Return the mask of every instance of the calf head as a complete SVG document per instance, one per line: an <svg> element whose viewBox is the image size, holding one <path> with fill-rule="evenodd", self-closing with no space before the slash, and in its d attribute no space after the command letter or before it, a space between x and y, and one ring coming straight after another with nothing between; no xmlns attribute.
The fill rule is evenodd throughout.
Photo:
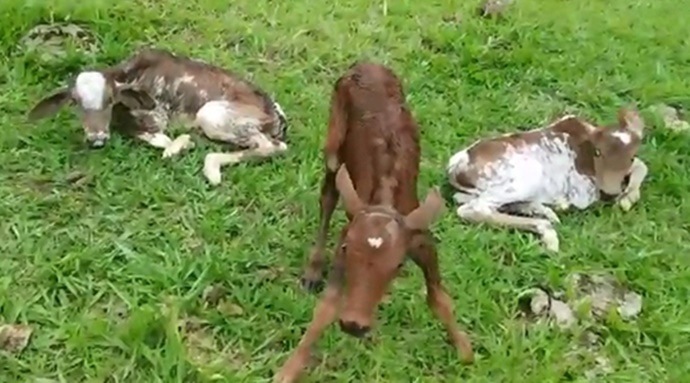
<svg viewBox="0 0 690 383"><path fill-rule="evenodd" d="M90 146L96 148L104 146L110 135L110 124L113 105L120 102L131 109L152 109L155 105L155 101L145 92L134 89L131 85L119 83L106 73L98 71L88 71L79 73L72 85L58 89L38 102L29 113L28 118L33 121L56 114L61 107L68 104L76 104L79 113L86 140Z"/></svg>
<svg viewBox="0 0 690 383"><path fill-rule="evenodd" d="M611 126L596 128L589 137L593 147L593 164L596 184L605 199L610 199L622 193L626 186L633 162L638 151L643 137L644 123L638 112L630 109L620 109L618 116L618 123Z"/></svg>
<svg viewBox="0 0 690 383"><path fill-rule="evenodd" d="M352 217L341 240L340 256L345 257L342 261L345 287L342 299L344 303L339 318L341 329L348 334L360 337L367 333L372 327L376 309L387 289L403 264L411 245L415 231L425 230L440 216L444 209L444 201L437 189L432 189L425 200L418 208L406 215L402 215L391 206L367 205L359 197L343 164L336 175L336 186L341 196L345 209Z"/></svg>

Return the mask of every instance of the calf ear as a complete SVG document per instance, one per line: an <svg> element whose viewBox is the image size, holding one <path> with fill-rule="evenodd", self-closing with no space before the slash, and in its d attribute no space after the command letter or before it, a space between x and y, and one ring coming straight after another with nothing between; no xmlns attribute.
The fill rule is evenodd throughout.
<svg viewBox="0 0 690 383"><path fill-rule="evenodd" d="M40 101L29 111L28 116L29 121L35 121L56 114L62 106L72 100L71 93L71 88L66 87L59 89L50 95L45 97Z"/></svg>
<svg viewBox="0 0 690 383"><path fill-rule="evenodd" d="M121 84L116 84L116 101L121 102L130 109L139 109L150 110L154 108L156 104L154 99L146 92L132 87L132 86Z"/></svg>
<svg viewBox="0 0 690 383"><path fill-rule="evenodd" d="M423 203L416 209L407 215L404 220L407 227L414 230L425 230L436 220L442 215L445 210L445 202L441 194L439 189L435 187L431 189Z"/></svg>
<svg viewBox="0 0 690 383"><path fill-rule="evenodd" d="M343 163L337 173L335 181L336 187L340 194L346 211L353 215L362 209L363 209L364 205L357 193L352 183L349 173Z"/></svg>
<svg viewBox="0 0 690 383"><path fill-rule="evenodd" d="M626 108L622 108L619 112L618 118L619 122L621 128L624 128L642 138L644 131L644 122L639 112L633 109Z"/></svg>

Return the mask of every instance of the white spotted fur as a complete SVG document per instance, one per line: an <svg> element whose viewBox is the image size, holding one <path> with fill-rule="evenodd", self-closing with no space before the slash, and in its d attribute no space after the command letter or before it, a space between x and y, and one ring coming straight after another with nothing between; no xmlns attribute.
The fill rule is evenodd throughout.
<svg viewBox="0 0 690 383"><path fill-rule="evenodd" d="M454 194L455 201L460 205L457 211L459 217L477 222L488 222L511 226L540 234L544 243L549 250L557 251L559 247L558 236L552 225L559 222L558 216L547 204L563 211L571 205L583 210L599 199L599 192L593 177L579 173L575 166L575 150L569 146L566 133L554 133L550 135L544 135L540 141L530 145L515 147L508 147L503 156L494 162L483 167L475 181L475 187L469 189L457 183L457 175L463 172L475 170L467 151L482 141L476 142L452 155L446 167L451 185L461 192ZM626 210L639 199L639 188L647 173L646 165L636 158L633 164L629 189L619 202L622 208ZM612 133L625 144L631 143L630 132L620 131ZM530 216L539 216L543 218L529 218L504 214L506 210ZM591 133L596 128L587 122L579 120ZM553 123L549 127L574 116L568 115Z"/></svg>
<svg viewBox="0 0 690 383"><path fill-rule="evenodd" d="M468 208L476 204L491 207L498 207L518 201L533 201L537 203L551 205L558 204L564 201L581 209L585 208L598 200L598 191L592 178L581 174L575 168L575 152L568 146L565 135L551 139L543 138L538 144L516 148L510 147L502 158L486 167L484 172L477 181L476 188L468 190L453 182L455 187L475 197ZM447 168L451 180L460 172L469 170L471 166L467 152L471 147L457 152L449 161Z"/></svg>

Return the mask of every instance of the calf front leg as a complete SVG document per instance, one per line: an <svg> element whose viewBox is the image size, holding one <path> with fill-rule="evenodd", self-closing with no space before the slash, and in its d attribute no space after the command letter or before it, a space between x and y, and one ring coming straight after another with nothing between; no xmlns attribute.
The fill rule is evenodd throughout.
<svg viewBox="0 0 690 383"><path fill-rule="evenodd" d="M456 349L462 362L469 364L474 362L474 355L471 342L469 336L457 326L453 312L453 306L452 301L442 284L438 263L436 248L429 232L423 232L416 235L413 239L411 253L413 261L422 269L424 276L427 292L427 303L437 319L441 321L445 328L449 339Z"/></svg>
<svg viewBox="0 0 690 383"><path fill-rule="evenodd" d="M559 248L559 243L558 236L550 221L545 219L540 219L516 216L499 212L494 206L488 205L478 200L474 200L459 207L456 212L459 217L474 223L486 223L501 226L510 227L521 230L529 231L540 235L542 241L547 249L551 251L558 252Z"/></svg>
<svg viewBox="0 0 690 383"><path fill-rule="evenodd" d="M292 383L296 381L308 363L312 347L320 337L326 328L335 321L340 301L342 291L344 268L341 250L338 250L335 257L332 271L329 276L329 281L320 300L317 304L313 312L312 320L298 345L287 360L273 377L273 383Z"/></svg>
<svg viewBox="0 0 690 383"><path fill-rule="evenodd" d="M309 256L301 279L301 283L304 288L310 291L317 291L322 288L323 274L323 269L325 265L326 259L324 252L329 230L329 226L332 215L338 201L339 194L335 185L335 174L327 165L322 183L320 199L320 207L319 226L314 243Z"/></svg>
<svg viewBox="0 0 690 383"><path fill-rule="evenodd" d="M644 162L638 158L635 158L631 168L630 179L625 191L618 201L619 206L625 211L629 211L634 204L640 199L640 189L648 173L648 168Z"/></svg>
<svg viewBox="0 0 690 383"><path fill-rule="evenodd" d="M514 213L521 214L529 216L537 216L542 217L546 219L555 224L560 223L558 216L554 211L554 210L543 204L536 202L521 202L513 204L505 206L505 211L509 213Z"/></svg>
<svg viewBox="0 0 690 383"><path fill-rule="evenodd" d="M189 134L183 134L173 139L164 133L168 125L168 120L165 113L155 110L151 111L147 110L134 110L130 112L139 125L143 127L145 131L137 134L136 137L154 147L163 149L162 157L167 158L175 156L187 149L192 148L194 144Z"/></svg>

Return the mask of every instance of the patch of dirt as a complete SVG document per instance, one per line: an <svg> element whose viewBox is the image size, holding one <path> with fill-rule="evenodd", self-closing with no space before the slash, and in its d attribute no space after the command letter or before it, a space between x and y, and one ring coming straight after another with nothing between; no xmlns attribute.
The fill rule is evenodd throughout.
<svg viewBox="0 0 690 383"><path fill-rule="evenodd" d="M565 362L570 366L585 366L585 378L591 380L604 376L614 371L610 361L603 351L599 337L587 328L587 323L591 321L603 320L613 313L623 320L629 321L635 319L642 311L642 296L626 288L613 277L609 275L595 273L586 275L575 273L566 278L566 292L551 292L542 287L534 287L521 292L517 298L521 316L530 322L556 326L562 330L571 330L581 325L584 330L574 342Z"/></svg>
<svg viewBox="0 0 690 383"><path fill-rule="evenodd" d="M20 353L27 347L31 336L33 332L32 328L26 325L18 324L4 324L0 326L0 349L12 353Z"/></svg>
<svg viewBox="0 0 690 383"><path fill-rule="evenodd" d="M63 22L65 23L39 24L30 29L19 41L19 48L25 52L30 53L37 53L40 61L47 62L59 61L65 58L70 48L88 56L94 56L100 49L97 40L94 34L84 26L76 25L78 24Z"/></svg>
<svg viewBox="0 0 690 383"><path fill-rule="evenodd" d="M187 317L178 321L178 326L189 358L191 362L200 368L225 368L230 367L234 369L242 368L249 360L248 355L229 346L221 348L219 343L216 339L208 322L196 317Z"/></svg>
<svg viewBox="0 0 690 383"><path fill-rule="evenodd" d="M684 120L684 117L679 109L673 107L662 103L654 105L649 108L651 112L662 120L665 128L672 131L678 132L690 130L690 123Z"/></svg>
<svg viewBox="0 0 690 383"><path fill-rule="evenodd" d="M478 12L481 17L497 17L502 16L509 6L514 0L484 0L478 8Z"/></svg>

